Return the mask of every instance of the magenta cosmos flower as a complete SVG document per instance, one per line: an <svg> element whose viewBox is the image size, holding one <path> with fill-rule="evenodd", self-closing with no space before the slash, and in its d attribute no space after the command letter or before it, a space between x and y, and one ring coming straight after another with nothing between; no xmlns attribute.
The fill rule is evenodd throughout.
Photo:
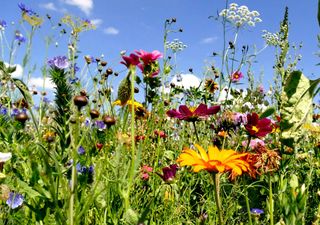
<svg viewBox="0 0 320 225"><path fill-rule="evenodd" d="M148 76L152 77L156 76L159 72L159 66L156 60L162 57L162 55L159 51L155 50L151 52L147 52L143 50L136 51L136 52L142 62L137 66L141 69L142 73Z"/></svg>
<svg viewBox="0 0 320 225"><path fill-rule="evenodd" d="M231 76L231 80L233 83L237 83L236 82L240 81L241 78L243 78L243 74L239 71L235 71Z"/></svg>
<svg viewBox="0 0 320 225"><path fill-rule="evenodd" d="M122 56L123 61L119 62L124 65L128 68L132 65L132 66L136 66L140 63L139 59L139 55L138 57L137 55L132 53L133 54L131 54L128 56Z"/></svg>
<svg viewBox="0 0 320 225"><path fill-rule="evenodd" d="M199 120L204 119L211 115L215 114L220 111L220 106L213 106L208 108L206 104L201 103L197 108L193 107L189 108L185 105L180 105L179 107L179 111L178 111L175 109L167 111L167 115L172 118L176 118L190 122L194 122Z"/></svg>
<svg viewBox="0 0 320 225"><path fill-rule="evenodd" d="M247 115L247 124L244 126L251 137L258 137L258 138L266 136L269 133L273 130L271 122L271 120L267 118L260 119L258 115L259 114L253 113Z"/></svg>

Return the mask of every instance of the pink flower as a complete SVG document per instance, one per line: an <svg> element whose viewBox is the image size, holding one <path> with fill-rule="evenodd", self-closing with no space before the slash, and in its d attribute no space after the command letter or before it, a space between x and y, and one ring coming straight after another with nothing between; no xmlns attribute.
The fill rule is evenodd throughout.
<svg viewBox="0 0 320 225"><path fill-rule="evenodd" d="M162 55L159 51L155 50L151 52L147 52L143 50L139 50L141 51L136 51L136 52L139 57L143 62L144 65L148 65L156 61L157 59L162 57Z"/></svg>
<svg viewBox="0 0 320 225"><path fill-rule="evenodd" d="M239 71L235 71L231 76L231 80L233 83L237 83L236 82L240 81L241 78L243 78L243 74Z"/></svg>
<svg viewBox="0 0 320 225"><path fill-rule="evenodd" d="M149 172L150 174L153 170L153 168L146 165L144 165L143 167L142 165L141 172L141 179L146 181L149 180L150 177Z"/></svg>
<svg viewBox="0 0 320 225"><path fill-rule="evenodd" d="M131 65L136 66L140 63L139 58L137 55L132 53L133 54L131 54L128 56L122 56L122 57L124 61L119 62L124 65L125 65L128 69Z"/></svg>
<svg viewBox="0 0 320 225"><path fill-rule="evenodd" d="M144 74L149 77L153 77L157 75L159 72L159 66L157 60L158 59L162 57L162 55L159 51L155 50L151 52L147 52L143 50L141 50L136 52L142 62L138 66L142 72Z"/></svg>
<svg viewBox="0 0 320 225"><path fill-rule="evenodd" d="M250 141L249 147L252 149L254 149L260 145L261 146L265 146L265 144L263 140L258 139L254 139ZM249 141L243 141L242 144L242 146L246 147L248 142Z"/></svg>

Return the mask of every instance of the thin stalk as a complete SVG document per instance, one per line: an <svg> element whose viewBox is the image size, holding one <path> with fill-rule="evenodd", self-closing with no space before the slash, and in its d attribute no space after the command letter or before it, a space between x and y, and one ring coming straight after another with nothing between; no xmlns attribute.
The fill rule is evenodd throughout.
<svg viewBox="0 0 320 225"><path fill-rule="evenodd" d="M269 174L269 207L270 221L270 225L274 225L273 210L273 197L272 184L271 177Z"/></svg>
<svg viewBox="0 0 320 225"><path fill-rule="evenodd" d="M199 143L200 142L197 130L195 121L191 122L193 123L194 130L196 135L197 142Z"/></svg>
<svg viewBox="0 0 320 225"><path fill-rule="evenodd" d="M221 201L220 196L220 173L215 173L212 175L214 175L213 179L214 181L214 185L215 199L217 207L218 215L218 225L222 225L223 223L223 217Z"/></svg>
<svg viewBox="0 0 320 225"><path fill-rule="evenodd" d="M249 221L249 225L252 225L252 219L251 215L250 206L248 195L248 190L246 187L245 199L247 211Z"/></svg>

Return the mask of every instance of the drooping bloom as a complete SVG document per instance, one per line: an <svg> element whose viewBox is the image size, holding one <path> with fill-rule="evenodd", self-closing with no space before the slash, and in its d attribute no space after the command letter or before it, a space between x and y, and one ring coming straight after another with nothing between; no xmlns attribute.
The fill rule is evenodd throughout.
<svg viewBox="0 0 320 225"><path fill-rule="evenodd" d="M271 123L271 120L267 118L259 119L259 118L258 114L254 113L247 115L247 123L245 126L246 129L251 137L258 137L258 138L266 136L269 133L273 130Z"/></svg>
<svg viewBox="0 0 320 225"><path fill-rule="evenodd" d="M162 179L165 182L169 183L173 181L176 175L177 170L178 166L177 164L172 164L174 165L171 165L167 167L162 168L162 172L163 174L156 173L158 174L156 175L159 175Z"/></svg>
<svg viewBox="0 0 320 225"><path fill-rule="evenodd" d="M6 203L9 207L13 209L17 208L23 204L24 198L21 194L12 192L9 193L9 197L6 202Z"/></svg>
<svg viewBox="0 0 320 225"><path fill-rule="evenodd" d="M151 52L147 52L143 50L139 50L141 51L136 51L137 54L142 62L143 63L138 64L138 66L142 72L144 74L149 77L153 77L157 75L159 72L159 66L156 60L162 57L162 55L159 51L155 50Z"/></svg>
<svg viewBox="0 0 320 225"><path fill-rule="evenodd" d="M231 76L231 81L234 83L239 82L242 77L243 79L243 74L239 71L235 71Z"/></svg>
<svg viewBox="0 0 320 225"><path fill-rule="evenodd" d="M48 64L51 68L64 69L68 68L69 66L68 58L65 56L57 56L53 58L49 60L48 59Z"/></svg>
<svg viewBox="0 0 320 225"><path fill-rule="evenodd" d="M119 62L124 65L128 68L132 65L132 66L136 66L140 63L139 59L139 55L138 57L137 55L132 53L133 54L131 54L128 56L122 56L123 61Z"/></svg>
<svg viewBox="0 0 320 225"><path fill-rule="evenodd" d="M231 172L231 179L233 179L237 176L242 175L243 172L249 172L250 166L248 162L243 158L249 154L247 153L239 153L233 150L224 150L224 149L220 151L216 146L209 146L208 153L199 145L195 144L195 147L199 150L200 154L194 150L188 148L184 149L182 153L177 160L178 163L180 163L180 166L193 166L193 171L198 172L202 170L205 170L209 172L223 173L227 172Z"/></svg>
<svg viewBox="0 0 320 225"><path fill-rule="evenodd" d="M175 109L170 110L166 113L169 117L176 118L190 122L199 121L197 120L205 119L209 116L215 114L220 111L220 106L213 106L208 108L206 104L201 103L197 108L190 108L185 105L180 105L179 107L179 111L178 111Z"/></svg>

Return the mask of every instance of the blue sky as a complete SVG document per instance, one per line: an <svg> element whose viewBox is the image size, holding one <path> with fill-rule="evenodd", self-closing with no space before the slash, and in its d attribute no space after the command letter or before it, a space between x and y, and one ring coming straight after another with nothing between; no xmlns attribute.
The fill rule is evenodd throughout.
<svg viewBox="0 0 320 225"><path fill-rule="evenodd" d="M32 49L32 65L36 64L38 68L44 63L46 55L50 58L57 55L65 55L67 51L68 36L59 34L60 28L54 28L46 18L46 13L51 14L53 25L56 25L65 14L71 14L83 18L87 18L95 22L97 26L97 30L85 32L80 35L79 49L81 53L78 63L81 68L84 64L83 55L99 56L103 54L104 58L115 71L120 71L124 69L120 63L121 59L119 52L124 49L129 53L135 50L143 49L148 51L157 50L163 51L163 27L165 19L174 17L178 20L174 28L185 30L181 33L171 33L168 38L169 41L177 38L189 47L177 55L177 72L187 73L189 68L193 68L194 73L199 77L203 78L204 67L213 63L219 66L221 62L220 58L212 58L212 52L221 52L223 42L221 22L208 18L215 15L225 7L225 1L219 0L163 0L159 1L139 0L43 0L36 1L32 0L19 1L14 0L6 0L2 2L0 18L8 23L5 34L10 41L15 30L20 30L24 35L26 30L31 30L27 23L20 24L21 14L17 5L21 1L43 17L45 22L36 33ZM304 1L298 0L235 0L228 3L234 2L240 5L247 5L250 10L258 10L263 21L252 28L247 28L241 31L239 37L239 43L251 46L251 50L255 44L258 49L264 47L264 41L261 37L263 29L276 33L279 29L279 24L282 19L285 6L289 6L290 34L290 41L298 44L302 41L303 47L300 52L302 59L298 66L311 80L319 77L319 67L315 66L320 60L315 54L318 50L317 45L317 35L319 31L317 20L317 1L313 0ZM254 69L256 76L264 73L264 83L272 82L274 58L274 49L269 47L258 56ZM20 46L14 63L21 63L21 59L25 51L25 46ZM54 40L46 53L45 49L45 39L48 35ZM227 38L232 39L233 35L232 31L227 31ZM33 76L40 77L42 73L37 69ZM55 42L58 42L59 46L55 48ZM121 73L119 79L125 74ZM11 25L12 20L15 24Z"/></svg>

